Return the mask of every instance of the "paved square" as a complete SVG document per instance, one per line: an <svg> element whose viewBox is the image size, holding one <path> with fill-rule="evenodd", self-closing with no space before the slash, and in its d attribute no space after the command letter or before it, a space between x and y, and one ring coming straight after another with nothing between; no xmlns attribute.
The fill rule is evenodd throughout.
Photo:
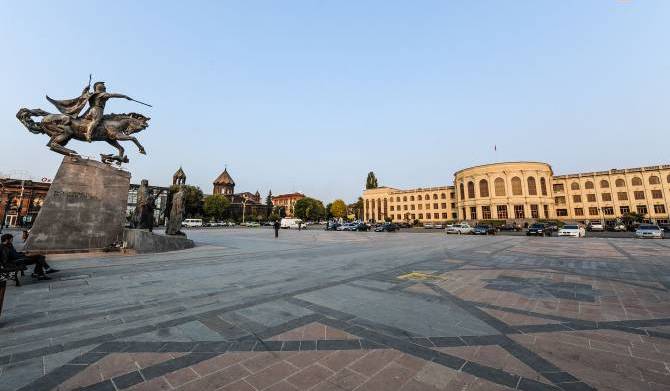
<svg viewBox="0 0 670 391"><path fill-rule="evenodd" d="M91 260L77 255L52 262L62 270L53 281L8 288L0 324L0 390L511 390L670 390L670 241L639 241L631 239L586 239L446 236L442 234L282 231L277 241L267 229L216 229L189 232L200 245L192 250L155 255L97 257Z"/></svg>

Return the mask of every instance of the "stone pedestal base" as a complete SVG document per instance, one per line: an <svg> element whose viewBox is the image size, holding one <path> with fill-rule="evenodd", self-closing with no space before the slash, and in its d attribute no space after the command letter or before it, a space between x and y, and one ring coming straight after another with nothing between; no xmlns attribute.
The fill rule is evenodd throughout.
<svg viewBox="0 0 670 391"><path fill-rule="evenodd" d="M125 229L123 238L125 248L132 249L139 253L152 253L172 251L186 249L194 247L194 242L184 236L172 235L161 235L150 232L146 230L136 229Z"/></svg>
<svg viewBox="0 0 670 391"><path fill-rule="evenodd" d="M131 174L94 160L71 157L64 157L33 226L25 246L25 250L32 253L49 253L103 250L113 244L122 240Z"/></svg>

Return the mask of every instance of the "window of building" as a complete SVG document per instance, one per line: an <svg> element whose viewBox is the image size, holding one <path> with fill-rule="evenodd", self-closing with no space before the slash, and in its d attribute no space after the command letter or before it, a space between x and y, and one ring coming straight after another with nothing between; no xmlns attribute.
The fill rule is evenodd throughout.
<svg viewBox="0 0 670 391"><path fill-rule="evenodd" d="M546 181L544 177L542 177L541 179L540 177L541 192L543 196L546 196L547 194L547 190Z"/></svg>
<svg viewBox="0 0 670 391"><path fill-rule="evenodd" d="M399 221L401 218L401 214L397 214L396 217Z"/></svg>
<svg viewBox="0 0 670 391"><path fill-rule="evenodd" d="M549 209L548 205L543 205L544 217L545 218L549 218Z"/></svg>
<svg viewBox="0 0 670 391"><path fill-rule="evenodd" d="M564 185L561 183L557 184L554 184L553 187L553 191L556 192L563 192L564 190Z"/></svg>
<svg viewBox="0 0 670 391"><path fill-rule="evenodd" d="M518 177L513 177L511 181L512 189L512 195L521 195L523 194L522 190L522 186L521 179Z"/></svg>
<svg viewBox="0 0 670 391"><path fill-rule="evenodd" d="M460 189L460 199L465 199L465 197L464 186L462 182L459 187Z"/></svg>
<svg viewBox="0 0 670 391"><path fill-rule="evenodd" d="M419 215L418 213L418 218L421 219L423 219L423 215L421 212Z"/></svg>
<svg viewBox="0 0 670 391"><path fill-rule="evenodd" d="M475 207L470 207L470 219L473 220L477 220L477 208Z"/></svg>
<svg viewBox="0 0 670 391"><path fill-rule="evenodd" d="M439 219L439 213L434 213L433 216L434 219Z"/></svg>
<svg viewBox="0 0 670 391"><path fill-rule="evenodd" d="M601 196L602 201L612 201L612 198L611 193L602 193Z"/></svg>
<svg viewBox="0 0 670 391"><path fill-rule="evenodd" d="M639 214L646 215L648 213L647 206L645 205L639 205L635 208L637 208L637 213Z"/></svg>
<svg viewBox="0 0 670 391"><path fill-rule="evenodd" d="M630 213L630 209L629 206L621 206L620 208L620 212L622 215Z"/></svg>
<svg viewBox="0 0 670 391"><path fill-rule="evenodd" d="M656 185L660 184L660 179L659 177L654 175L655 176L650 176L648 181L650 185Z"/></svg>
<svg viewBox="0 0 670 391"><path fill-rule="evenodd" d="M666 182L669 183L670 183L670 174L669 174L666 179Z"/></svg>
<svg viewBox="0 0 670 391"><path fill-rule="evenodd" d="M446 199L446 193L441 193L440 199L441 198L442 199Z"/></svg>
<svg viewBox="0 0 670 391"><path fill-rule="evenodd" d="M609 188L610 186L609 182L608 181L603 179L603 180L600 181L600 187L603 188Z"/></svg>
<svg viewBox="0 0 670 391"><path fill-rule="evenodd" d="M627 192L618 192L617 195L618 200L623 201L628 200L628 196Z"/></svg>
<svg viewBox="0 0 670 391"><path fill-rule="evenodd" d="M394 211L394 207L392 204L390 207L390 211Z"/></svg>
<svg viewBox="0 0 670 391"><path fill-rule="evenodd" d="M640 200L645 199L645 196L644 191L635 191L634 193L634 197L636 200Z"/></svg>
<svg viewBox="0 0 670 391"><path fill-rule="evenodd" d="M587 202L596 202L596 195L594 194L587 194Z"/></svg>
<svg viewBox="0 0 670 391"><path fill-rule="evenodd" d="M527 178L528 194L531 195L537 195L536 181L534 177L533 178L532 176Z"/></svg>
<svg viewBox="0 0 670 391"><path fill-rule="evenodd" d="M634 177L631 182L632 184L632 186L642 186L642 180L638 177Z"/></svg>
<svg viewBox="0 0 670 391"><path fill-rule="evenodd" d="M594 216L598 215L598 208L596 207L589 207L589 215Z"/></svg>
<svg viewBox="0 0 670 391"><path fill-rule="evenodd" d="M491 211L490 206L482 206L482 218L485 219L491 219Z"/></svg>
<svg viewBox="0 0 670 391"><path fill-rule="evenodd" d="M429 194L425 194L424 199L425 200L430 200L430 196Z"/></svg>
<svg viewBox="0 0 670 391"><path fill-rule="evenodd" d="M575 211L575 215L578 216L583 216L584 214L583 208L575 208L574 211Z"/></svg>
<svg viewBox="0 0 670 391"><path fill-rule="evenodd" d="M407 211L408 210L408 206L407 205L403 205L403 210Z"/></svg>
<svg viewBox="0 0 670 391"><path fill-rule="evenodd" d="M466 209L464 206L462 209L462 217L463 219L467 219L466 210Z"/></svg>
<svg viewBox="0 0 670 391"><path fill-rule="evenodd" d="M415 201L415 197L414 196L410 196L410 201Z"/></svg>
<svg viewBox="0 0 670 391"><path fill-rule="evenodd" d="M426 214L426 219L431 219L431 214L429 213Z"/></svg>
<svg viewBox="0 0 670 391"><path fill-rule="evenodd" d="M436 194L437 193L433 194L433 200L437 200L438 199L438 195Z"/></svg>
<svg viewBox="0 0 670 391"><path fill-rule="evenodd" d="M651 191L652 195L652 198L655 199L662 199L663 197L662 190L653 190Z"/></svg>
<svg viewBox="0 0 670 391"><path fill-rule="evenodd" d="M614 215L614 208L612 207L603 207L602 210L604 215Z"/></svg>
<svg viewBox="0 0 670 391"><path fill-rule="evenodd" d="M450 194L450 199L453 199L451 200L455 199L455 193L453 192L451 193Z"/></svg>
<svg viewBox="0 0 670 391"><path fill-rule="evenodd" d="M665 205L661 204L658 204L654 205L654 212L657 214L665 214L666 212Z"/></svg>
<svg viewBox="0 0 670 391"><path fill-rule="evenodd" d="M563 217L568 215L568 213L567 209L556 209L556 215L559 217Z"/></svg>
<svg viewBox="0 0 670 391"><path fill-rule="evenodd" d="M479 192L480 197L489 197L489 191L488 182L486 179L482 179L479 183Z"/></svg>
<svg viewBox="0 0 670 391"><path fill-rule="evenodd" d="M580 186L578 182L572 182L571 185L571 190L579 190L580 188Z"/></svg>
<svg viewBox="0 0 670 391"><path fill-rule="evenodd" d="M556 196L555 199L555 203L561 205L566 203L565 197L563 196Z"/></svg>
<svg viewBox="0 0 670 391"><path fill-rule="evenodd" d="M450 207L451 205L451 208L455 209L456 205L455 203L451 203Z"/></svg>
<svg viewBox="0 0 670 391"><path fill-rule="evenodd" d="M457 219L457 214L456 212L452 212L452 219Z"/></svg>
<svg viewBox="0 0 670 391"><path fill-rule="evenodd" d="M441 207L442 209L446 209L447 207L447 203L441 203Z"/></svg>
<svg viewBox="0 0 670 391"><path fill-rule="evenodd" d="M573 202L576 203L581 203L582 201L581 195L573 195Z"/></svg>
<svg viewBox="0 0 670 391"><path fill-rule="evenodd" d="M442 219L446 219L444 220L448 219L448 213L442 213Z"/></svg>
<svg viewBox="0 0 670 391"><path fill-rule="evenodd" d="M618 187L625 187L625 181L622 179L620 178L615 181L615 186Z"/></svg>
<svg viewBox="0 0 670 391"><path fill-rule="evenodd" d="M496 207L497 213L497 218L500 219L507 219L508 217L507 206L505 205L499 205Z"/></svg>
<svg viewBox="0 0 670 391"><path fill-rule="evenodd" d="M506 194L505 187L505 183L503 179L502 178L498 178L494 180L495 195L498 196L505 196Z"/></svg>
<svg viewBox="0 0 670 391"><path fill-rule="evenodd" d="M417 198L417 200L421 201L422 199L422 195L418 195Z"/></svg>
<svg viewBox="0 0 670 391"><path fill-rule="evenodd" d="M524 205L514 205L515 218L520 219L521 219L525 218L525 214Z"/></svg>
<svg viewBox="0 0 670 391"><path fill-rule="evenodd" d="M585 184L585 189L594 189L594 183L591 181L587 181Z"/></svg>
<svg viewBox="0 0 670 391"><path fill-rule="evenodd" d="M422 210L423 208L423 204L418 204L418 206L417 204L418 210Z"/></svg>
<svg viewBox="0 0 670 391"><path fill-rule="evenodd" d="M414 219L412 220L416 219L416 215L415 214L411 214L411 219Z"/></svg>
<svg viewBox="0 0 670 391"><path fill-rule="evenodd" d="M531 204L530 206L531 214L531 218L539 218L539 212L538 205L534 204Z"/></svg>
<svg viewBox="0 0 670 391"><path fill-rule="evenodd" d="M475 187L473 182L471 180L467 185L468 198L473 199L471 198L475 198Z"/></svg>
<svg viewBox="0 0 670 391"><path fill-rule="evenodd" d="M400 202L400 197L398 197L400 196L396 197L396 202Z"/></svg>
<svg viewBox="0 0 670 391"><path fill-rule="evenodd" d="M427 210L431 209L430 208L430 204L425 204L426 211Z"/></svg>
<svg viewBox="0 0 670 391"><path fill-rule="evenodd" d="M407 196L403 196L403 201L407 202L405 201L407 201Z"/></svg>
<svg viewBox="0 0 670 391"><path fill-rule="evenodd" d="M438 203L434 203L433 205L433 209L438 209Z"/></svg>
<svg viewBox="0 0 670 391"><path fill-rule="evenodd" d="M415 206L413 203L410 207L411 210L415 210Z"/></svg>

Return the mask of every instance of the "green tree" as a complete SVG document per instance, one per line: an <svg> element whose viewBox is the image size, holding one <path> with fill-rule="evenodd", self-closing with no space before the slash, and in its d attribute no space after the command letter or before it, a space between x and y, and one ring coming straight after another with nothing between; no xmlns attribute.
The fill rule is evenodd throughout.
<svg viewBox="0 0 670 391"><path fill-rule="evenodd" d="M317 221L325 217L325 208L322 202L313 198L308 197L304 197L296 202L294 206L294 213L297 217L302 219L306 221Z"/></svg>
<svg viewBox="0 0 670 391"><path fill-rule="evenodd" d="M331 213L332 203L328 203L326 206L326 219L330 219L333 218L332 211Z"/></svg>
<svg viewBox="0 0 670 391"><path fill-rule="evenodd" d="M223 195L219 194L217 194L206 197L203 204L203 209L205 216L220 222L225 216L227 212L230 205L229 199Z"/></svg>
<svg viewBox="0 0 670 391"><path fill-rule="evenodd" d="M346 217L347 213L347 207L344 201L340 199L336 199L332 204L330 209L332 216L338 218L342 218Z"/></svg>
<svg viewBox="0 0 670 391"><path fill-rule="evenodd" d="M266 198L265 202L266 206L266 218L268 218L269 219L273 209L272 204L273 206L272 197L272 193L270 189Z"/></svg>
<svg viewBox="0 0 670 391"><path fill-rule="evenodd" d="M348 205L349 210L354 214L356 219L362 219L363 215L363 208L364 202L362 198L363 197L358 197L358 200L354 203Z"/></svg>
<svg viewBox="0 0 670 391"><path fill-rule="evenodd" d="M634 212L630 212L623 214L621 218L621 222L627 227L631 227L634 223L639 223L643 222L644 218L644 215Z"/></svg>
<svg viewBox="0 0 670 391"><path fill-rule="evenodd" d="M202 191L199 187L195 186L185 185L173 185L170 189L170 196L178 191L180 187L184 189L184 204L185 214L184 218L188 218L199 217L203 215L203 201L204 195Z"/></svg>
<svg viewBox="0 0 670 391"><path fill-rule="evenodd" d="M374 172L370 171L367 176L366 185L366 189L374 189L378 187L378 182Z"/></svg>

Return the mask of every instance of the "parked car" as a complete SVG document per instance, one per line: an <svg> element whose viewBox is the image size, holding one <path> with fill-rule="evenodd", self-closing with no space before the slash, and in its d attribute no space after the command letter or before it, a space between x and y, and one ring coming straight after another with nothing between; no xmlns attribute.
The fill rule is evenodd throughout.
<svg viewBox="0 0 670 391"><path fill-rule="evenodd" d="M655 238L662 239L664 236L663 230L659 226L655 225L647 224L641 224L635 232L635 238Z"/></svg>
<svg viewBox="0 0 670 391"><path fill-rule="evenodd" d="M185 219L182 224L182 226L190 228L191 227L202 227L203 225L203 220L201 219Z"/></svg>
<svg viewBox="0 0 670 391"><path fill-rule="evenodd" d="M543 223L536 223L531 225L528 229L526 233L527 236L551 236L551 232L553 232Z"/></svg>
<svg viewBox="0 0 670 391"><path fill-rule="evenodd" d="M463 223L459 224L454 224L450 227L447 228L446 233L449 234L451 233L456 234L469 234L473 232L473 228L466 223Z"/></svg>
<svg viewBox="0 0 670 391"><path fill-rule="evenodd" d="M440 223L435 223L437 224L434 224L433 228L436 229L444 229L444 225Z"/></svg>
<svg viewBox="0 0 670 391"><path fill-rule="evenodd" d="M502 231L513 231L518 232L522 231L522 227L515 223L511 223L513 224L504 224L499 227L499 230Z"/></svg>
<svg viewBox="0 0 670 391"><path fill-rule="evenodd" d="M551 222L546 222L544 223L547 230L548 230L551 232L558 232L559 230L559 228L558 223L549 221Z"/></svg>
<svg viewBox="0 0 670 391"><path fill-rule="evenodd" d="M602 222L596 221L597 222L592 222L588 224L587 230L593 232L603 232L604 230L604 226Z"/></svg>
<svg viewBox="0 0 670 391"><path fill-rule="evenodd" d="M623 224L619 223L619 224L614 223L614 224L606 226L608 231L619 232L623 232L627 231L627 227Z"/></svg>
<svg viewBox="0 0 670 391"><path fill-rule="evenodd" d="M495 235L496 231L496 230L492 225L480 224L475 226L472 232L475 235Z"/></svg>
<svg viewBox="0 0 670 391"><path fill-rule="evenodd" d="M214 221L209 223L209 226L214 227L220 227L225 225L225 223L224 222L220 222Z"/></svg>
<svg viewBox="0 0 670 391"><path fill-rule="evenodd" d="M659 224L659 228L664 231L665 234L670 233L670 224Z"/></svg>
<svg viewBox="0 0 670 391"><path fill-rule="evenodd" d="M365 223L361 222L356 224L355 231L360 231L365 232L370 230L370 226Z"/></svg>
<svg viewBox="0 0 670 391"><path fill-rule="evenodd" d="M433 228L433 224L431 223L424 223L423 226L424 229L431 229Z"/></svg>
<svg viewBox="0 0 670 391"><path fill-rule="evenodd" d="M358 226L358 224L356 223L346 223L336 228L337 231L356 231Z"/></svg>
<svg viewBox="0 0 670 391"><path fill-rule="evenodd" d="M581 226L577 224L566 224L559 230L558 235L559 236L580 237L584 237L585 235L585 229Z"/></svg>
<svg viewBox="0 0 670 391"><path fill-rule="evenodd" d="M284 229L297 229L301 226L303 226L303 222L301 219L295 218L282 218L280 223L280 227Z"/></svg>
<svg viewBox="0 0 670 391"><path fill-rule="evenodd" d="M401 222L396 224L398 227L399 228L411 228L411 225L409 223L405 222Z"/></svg>
<svg viewBox="0 0 670 391"><path fill-rule="evenodd" d="M325 230L329 231L333 231L337 230L337 229L341 224L334 222L328 222L326 225Z"/></svg>
<svg viewBox="0 0 670 391"><path fill-rule="evenodd" d="M397 225L393 223L385 223L373 229L376 232L396 232L398 229Z"/></svg>

